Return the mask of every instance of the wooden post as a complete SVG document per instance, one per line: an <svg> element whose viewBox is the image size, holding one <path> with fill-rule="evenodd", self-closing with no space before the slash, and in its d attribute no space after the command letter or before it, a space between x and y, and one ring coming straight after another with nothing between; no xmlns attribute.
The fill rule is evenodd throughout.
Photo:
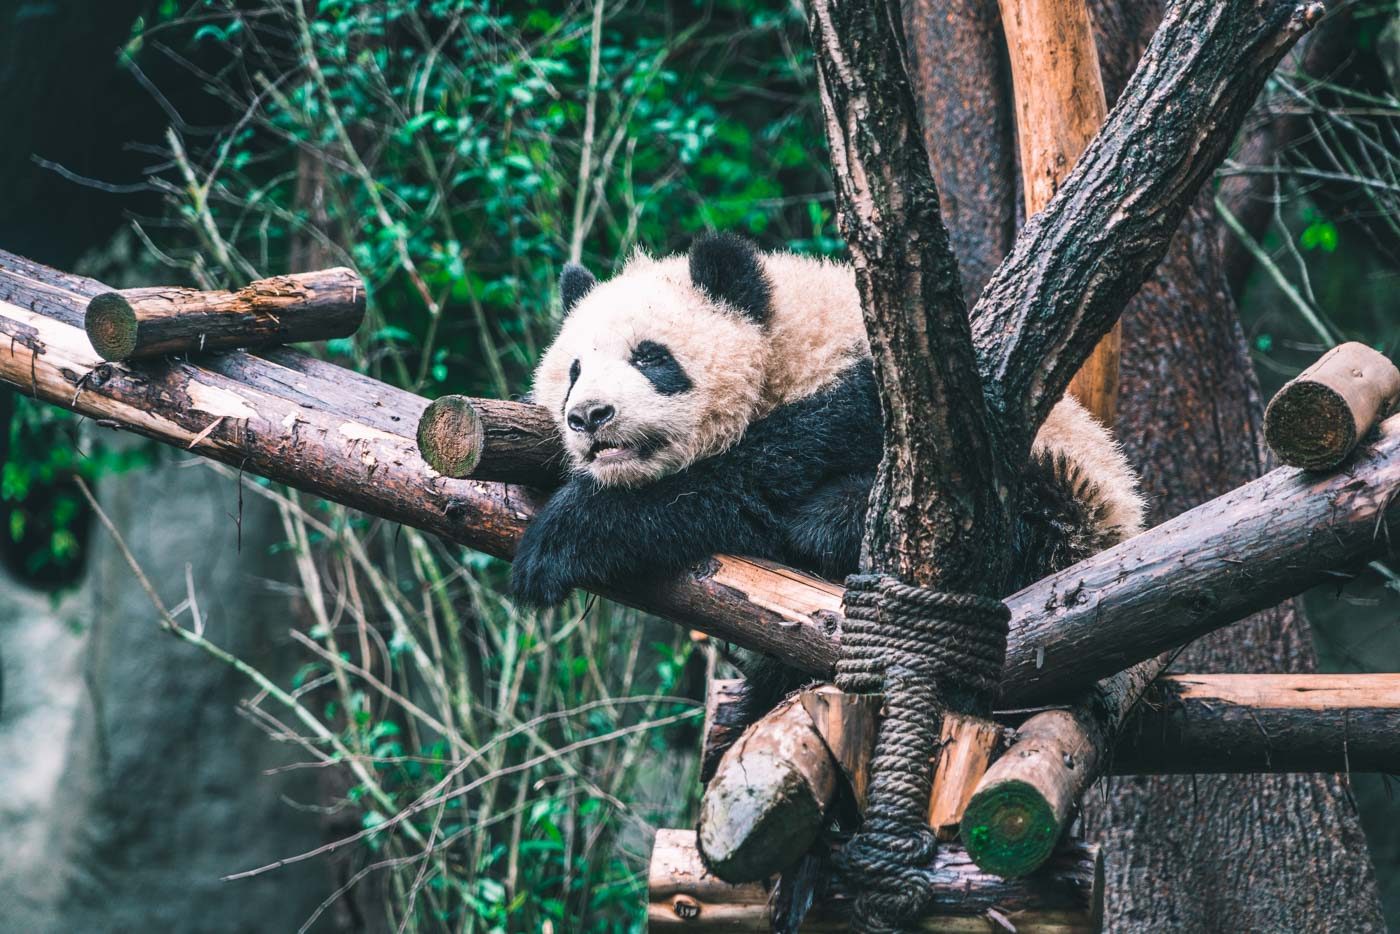
<svg viewBox="0 0 1400 934"><path fill-rule="evenodd" d="M425 409L418 424L416 437L420 453L427 464L444 476L456 479L468 478L526 485L547 489L557 486L563 476L566 460L553 419L542 407L520 403L449 395L438 398Z"/></svg>
<svg viewBox="0 0 1400 934"><path fill-rule="evenodd" d="M1081 154L1103 125L1108 108L1089 16L1084 0L999 0L1014 88L1017 133L1027 218L1043 210ZM1121 322L1104 337L1070 383L1070 393L1111 430L1116 419Z"/></svg>
<svg viewBox="0 0 1400 934"><path fill-rule="evenodd" d="M1120 727L1147 687L1162 673L1165 657L1144 662L1099 683L1066 710L1051 710L1031 717L1017 731L1015 741L979 782L966 810L963 838L971 856L983 869L1009 878L1028 874L1044 862L1063 835L1082 795L1097 777Z"/></svg>
<svg viewBox="0 0 1400 934"><path fill-rule="evenodd" d="M742 705L747 693L748 682L742 678L730 679L711 678L707 686L704 720L702 735L700 779L702 785L707 784L713 776L723 755L729 750L748 726L744 721Z"/></svg>
<svg viewBox="0 0 1400 934"><path fill-rule="evenodd" d="M707 866L720 878L735 883L763 880L802 858L815 841L829 804L835 798L839 771L799 696L792 696L764 716L725 753L705 791L700 808L698 841Z"/></svg>
<svg viewBox="0 0 1400 934"><path fill-rule="evenodd" d="M174 287L143 288L99 293L87 305L85 328L94 349L107 361L122 361L180 354L346 337L358 330L365 313L365 289L359 276L348 268L331 269L259 280L237 291L206 291Z"/></svg>
<svg viewBox="0 0 1400 934"><path fill-rule="evenodd" d="M933 868L933 913L914 923L913 930L959 934L975 934L1012 928L1021 934L1093 934L1101 929L1103 900L1102 857L1098 847L1071 840L1034 878L1007 881L980 872L960 847L942 847ZM770 893L765 881L730 886L708 872L700 857L694 831L663 828L657 831L649 871L648 925L651 931L734 932L770 932ZM804 932L849 931L849 910L854 896L833 879L820 883L815 902L801 927Z"/></svg>
<svg viewBox="0 0 1400 934"><path fill-rule="evenodd" d="M1285 464L1310 470L1327 470L1339 465L1379 419L1391 413L1400 397L1400 370L1384 355L1362 343L1351 342L1338 345L1277 392L1269 404L1265 416L1265 438L1270 447Z"/></svg>

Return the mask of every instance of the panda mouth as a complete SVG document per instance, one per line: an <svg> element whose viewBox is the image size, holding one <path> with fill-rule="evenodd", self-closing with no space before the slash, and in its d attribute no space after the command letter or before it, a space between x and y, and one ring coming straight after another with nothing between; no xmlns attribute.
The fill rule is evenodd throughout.
<svg viewBox="0 0 1400 934"><path fill-rule="evenodd" d="M588 456L590 461L599 462L609 462L634 456L636 452L631 448L618 442L606 441L597 441L590 447Z"/></svg>
<svg viewBox="0 0 1400 934"><path fill-rule="evenodd" d="M665 442L654 439L647 439L637 444L630 445L620 441L608 440L598 440L589 448L587 460L594 463L614 463L627 460L645 460L665 446Z"/></svg>

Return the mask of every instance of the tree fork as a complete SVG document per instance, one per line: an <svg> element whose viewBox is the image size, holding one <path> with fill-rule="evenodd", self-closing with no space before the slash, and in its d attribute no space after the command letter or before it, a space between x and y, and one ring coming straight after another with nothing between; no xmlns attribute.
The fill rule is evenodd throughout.
<svg viewBox="0 0 1400 934"><path fill-rule="evenodd" d="M1323 4L1285 0L1184 0L1171 5L1113 110L1044 210L1030 217L973 310L973 330L980 347L996 348L983 362L983 374L1008 425L1025 433L1020 443L1026 446L1083 362L1163 256L1186 211L1223 156L1261 87L1280 57L1324 14Z"/></svg>
<svg viewBox="0 0 1400 934"><path fill-rule="evenodd" d="M261 279L235 291L207 291L175 287L153 287L104 292L90 298L85 317L85 328L94 349L107 361L146 359L162 356L346 337L356 332L363 319L366 305L365 289L357 272L340 267L326 270Z"/></svg>
<svg viewBox="0 0 1400 934"><path fill-rule="evenodd" d="M1088 10L1084 0L999 0L1012 75L1026 215L1031 216L1045 208L1074 163L1102 126L1108 108ZM1121 323L1115 323L1070 382L1069 392L1106 426L1113 428L1116 412Z"/></svg>

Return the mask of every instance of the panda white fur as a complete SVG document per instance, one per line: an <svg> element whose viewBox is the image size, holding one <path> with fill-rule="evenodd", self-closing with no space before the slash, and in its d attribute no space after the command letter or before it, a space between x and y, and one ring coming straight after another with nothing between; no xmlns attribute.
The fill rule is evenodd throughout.
<svg viewBox="0 0 1400 934"><path fill-rule="evenodd" d="M882 453L881 413L853 272L847 265L783 253L762 253L742 237L720 234L697 239L689 254L655 260L639 254L614 279L601 283L579 265L566 266L560 280L566 319L535 373L534 400L554 414L574 472L534 519L517 549L511 586L520 602L538 607L559 604L574 587L602 586L683 571L720 552L774 559L836 580L857 569L867 497ZM1036 439L1014 538L1014 590L1139 531L1143 509L1134 473L1106 429L1068 398L1055 407Z"/></svg>

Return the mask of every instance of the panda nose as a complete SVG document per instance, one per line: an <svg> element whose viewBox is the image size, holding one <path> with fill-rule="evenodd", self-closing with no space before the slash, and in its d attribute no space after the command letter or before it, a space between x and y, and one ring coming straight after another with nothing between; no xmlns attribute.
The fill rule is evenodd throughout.
<svg viewBox="0 0 1400 934"><path fill-rule="evenodd" d="M594 403L579 403L570 409L567 416L567 422L571 430L578 432L594 432L613 419L616 413L614 407L610 405Z"/></svg>

